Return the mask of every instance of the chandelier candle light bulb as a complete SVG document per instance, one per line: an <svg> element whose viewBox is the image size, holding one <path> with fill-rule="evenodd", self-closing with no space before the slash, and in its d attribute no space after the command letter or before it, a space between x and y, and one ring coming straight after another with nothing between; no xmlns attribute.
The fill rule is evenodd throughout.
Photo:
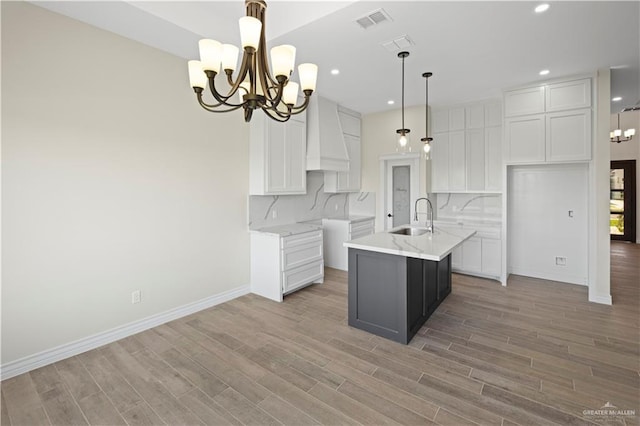
<svg viewBox="0 0 640 426"><path fill-rule="evenodd" d="M306 63L298 66L298 75L300 84L290 81L295 69L296 48L290 45L274 46L270 51L271 67L269 63L265 39L266 0L245 0L246 16L239 19L239 25L243 55L238 71L238 57L240 52L238 47L209 39L204 39L199 41L200 61L188 61L188 67L190 84L196 94L198 103L208 112L229 112L243 107L245 121L250 122L254 110L261 109L267 116L276 121L285 122L293 115L301 113L306 110L311 96L316 87L318 69L315 64ZM222 66L225 75L221 78L231 87L226 94L219 91L216 78ZM208 86L215 103L207 103L204 99L204 91ZM295 106L300 88L304 95L302 104Z"/></svg>

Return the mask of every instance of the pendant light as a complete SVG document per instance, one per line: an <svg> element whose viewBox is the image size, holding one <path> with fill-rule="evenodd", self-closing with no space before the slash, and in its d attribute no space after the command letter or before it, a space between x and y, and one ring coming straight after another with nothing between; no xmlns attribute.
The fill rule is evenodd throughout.
<svg viewBox="0 0 640 426"><path fill-rule="evenodd" d="M429 136L428 117L429 113L428 100L428 79L432 76L432 72L426 72L421 75L425 78L425 113L425 134ZM434 139L426 135L426 137L420 139L424 143L423 150L423 156L425 160L431 160L431 147L430 142Z"/></svg>
<svg viewBox="0 0 640 426"><path fill-rule="evenodd" d="M631 128L624 131L624 140L620 138L623 133L621 129L620 122L620 115L618 112L617 117L617 127L614 131L610 132L610 142L615 143L625 142L631 140L635 134L635 129Z"/></svg>
<svg viewBox="0 0 640 426"><path fill-rule="evenodd" d="M405 104L405 96L404 98L405 90L405 58L409 56L409 52L403 51L398 53L398 57L402 59L402 105L401 109L402 119L402 128L395 131L399 135L398 137L396 150L399 152L404 152L411 151L409 144L409 138L408 134L410 130L405 128L404 114Z"/></svg>

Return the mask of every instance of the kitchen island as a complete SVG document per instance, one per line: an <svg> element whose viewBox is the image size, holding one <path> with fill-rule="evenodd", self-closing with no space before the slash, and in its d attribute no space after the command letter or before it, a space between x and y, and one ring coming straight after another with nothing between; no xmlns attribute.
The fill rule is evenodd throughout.
<svg viewBox="0 0 640 426"><path fill-rule="evenodd" d="M402 235L408 229L421 229L404 226L387 232L382 232L345 242L344 246L349 249L348 281L348 321L349 325L401 343L407 344L435 310L451 291L451 251L476 233L470 230L436 229L433 233L424 231L422 235Z"/></svg>

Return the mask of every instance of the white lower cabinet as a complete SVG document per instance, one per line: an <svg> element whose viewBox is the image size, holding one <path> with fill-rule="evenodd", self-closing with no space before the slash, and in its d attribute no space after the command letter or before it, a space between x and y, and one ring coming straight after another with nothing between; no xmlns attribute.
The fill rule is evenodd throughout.
<svg viewBox="0 0 640 426"><path fill-rule="evenodd" d="M323 219L324 247L324 256L325 266L346 271L348 268L348 249L342 246L344 242L365 236L374 233L374 217L362 220L334 219Z"/></svg>
<svg viewBox="0 0 640 426"><path fill-rule="evenodd" d="M452 253L452 270L455 272L500 280L501 274L501 258L502 246L499 229L483 228L457 248ZM462 227L464 229L478 229L472 225ZM440 225L436 225L436 230Z"/></svg>
<svg viewBox="0 0 640 426"><path fill-rule="evenodd" d="M284 236L263 232L251 232L251 292L281 303L284 295L312 283L322 283L324 275L323 246L323 230L314 230L314 231Z"/></svg>

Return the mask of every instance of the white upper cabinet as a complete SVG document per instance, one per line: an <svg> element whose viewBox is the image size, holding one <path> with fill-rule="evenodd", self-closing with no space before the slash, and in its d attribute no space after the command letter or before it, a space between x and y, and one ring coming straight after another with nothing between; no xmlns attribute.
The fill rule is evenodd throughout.
<svg viewBox="0 0 640 426"><path fill-rule="evenodd" d="M506 132L505 130L507 156L511 163L541 162L545 160L545 118L544 114L507 118L505 120Z"/></svg>
<svg viewBox="0 0 640 426"><path fill-rule="evenodd" d="M449 111L446 109L442 109L438 110L432 110L432 133L437 134L435 133L449 132Z"/></svg>
<svg viewBox="0 0 640 426"><path fill-rule="evenodd" d="M519 116L522 115L542 113L545 111L545 95L544 86L514 90L506 92L504 96L504 105L505 117Z"/></svg>
<svg viewBox="0 0 640 426"><path fill-rule="evenodd" d="M477 129L466 131L466 188L469 190L485 190L485 168L486 164L485 157L485 149L486 151L484 128Z"/></svg>
<svg viewBox="0 0 640 426"><path fill-rule="evenodd" d="M586 108L591 107L591 90L590 79L575 80L546 85L546 112L562 111L564 110Z"/></svg>
<svg viewBox="0 0 640 426"><path fill-rule="evenodd" d="M343 127L340 121L337 102L315 95L311 97L307 112L307 157L306 164L307 170L317 170L340 171L345 172L349 170L349 160L343 136ZM348 122L346 127L353 131Z"/></svg>
<svg viewBox="0 0 640 426"><path fill-rule="evenodd" d="M431 158L431 192L501 192L502 144L502 110L500 101L488 101L434 110L432 113L434 129ZM436 128L441 132L435 132Z"/></svg>
<svg viewBox="0 0 640 426"><path fill-rule="evenodd" d="M466 129L481 129L485 127L485 106L481 104L477 105L470 106L466 108Z"/></svg>
<svg viewBox="0 0 640 426"><path fill-rule="evenodd" d="M592 90L590 77L556 82L526 88L507 91L504 95L505 109L505 133L506 159L508 163L517 164L557 162L587 161L591 159L592 132L591 103Z"/></svg>
<svg viewBox="0 0 640 426"><path fill-rule="evenodd" d="M550 113L546 115L546 159L550 162L555 162L589 160L591 157L591 145L584 142L590 140L591 128L591 109L582 109L580 110L574 110Z"/></svg>
<svg viewBox="0 0 640 426"><path fill-rule="evenodd" d="M449 131L465 130L465 107L458 107L449 109Z"/></svg>
<svg viewBox="0 0 640 426"><path fill-rule="evenodd" d="M332 193L341 192L359 192L361 184L361 118L360 114L342 107L338 107L338 113L339 121L342 133L341 136L347 151L348 163L348 171L337 172L333 171L324 171L324 192Z"/></svg>
<svg viewBox="0 0 640 426"><path fill-rule="evenodd" d="M449 189L449 132L443 133L434 133L433 136L431 155L432 169L432 179L431 186L433 192L447 192Z"/></svg>
<svg viewBox="0 0 640 426"><path fill-rule="evenodd" d="M306 193L306 130L305 113L293 117L285 123L275 121L262 114L255 114L250 124L250 195L268 195L301 194Z"/></svg>
<svg viewBox="0 0 640 426"><path fill-rule="evenodd" d="M485 122L484 125L485 128L498 126L502 126L502 107L501 102L497 101L485 104L484 113Z"/></svg>

